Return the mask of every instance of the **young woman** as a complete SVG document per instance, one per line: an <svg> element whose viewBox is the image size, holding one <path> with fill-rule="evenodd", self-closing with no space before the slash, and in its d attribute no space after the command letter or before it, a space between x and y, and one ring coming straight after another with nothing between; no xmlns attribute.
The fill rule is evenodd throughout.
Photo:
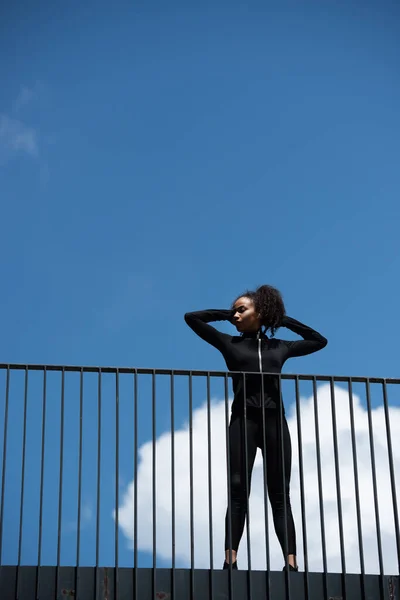
<svg viewBox="0 0 400 600"><path fill-rule="evenodd" d="M290 435L284 412L280 390L279 377L265 375L261 378L260 373L281 373L282 366L288 358L310 354L327 346L327 339L309 327L287 316L280 291L265 284L255 291L247 291L236 299L230 310L207 310L185 314L185 320L195 333L222 353L229 371L246 372L246 376L236 372L232 377L234 396L229 431L231 518L231 538L227 511L225 526L225 560L223 568L228 569L231 556L233 570L237 568L236 557L246 518L248 497L250 492L251 476L257 449L261 448L266 466L268 494L272 509L275 531L290 570L298 571L296 559L296 536L290 501L291 447ZM222 333L208 323L223 320L233 323L241 336L233 336ZM278 327L285 327L304 338L298 341L286 341L273 338ZM245 440L247 440L247 466L246 463ZM270 331L270 338L265 334ZM246 470L248 477L246 486Z"/></svg>

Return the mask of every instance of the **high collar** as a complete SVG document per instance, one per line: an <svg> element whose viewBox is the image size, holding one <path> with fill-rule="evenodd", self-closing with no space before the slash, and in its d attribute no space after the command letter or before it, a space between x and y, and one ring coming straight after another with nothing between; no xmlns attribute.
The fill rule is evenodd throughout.
<svg viewBox="0 0 400 600"><path fill-rule="evenodd" d="M266 335L263 333L261 329L260 330L254 331L244 332L241 334L243 338L250 339L268 339Z"/></svg>

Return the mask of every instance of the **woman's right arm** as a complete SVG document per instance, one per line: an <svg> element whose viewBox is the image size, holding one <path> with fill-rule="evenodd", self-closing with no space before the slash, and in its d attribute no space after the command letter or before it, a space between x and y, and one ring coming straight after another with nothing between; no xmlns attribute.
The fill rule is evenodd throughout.
<svg viewBox="0 0 400 600"><path fill-rule="evenodd" d="M184 316L185 321L194 332L205 341L209 343L222 352L227 343L231 340L231 336L219 331L209 324L209 322L220 321L229 321L230 323L233 314L232 310L220 310L211 309L201 311L186 313Z"/></svg>

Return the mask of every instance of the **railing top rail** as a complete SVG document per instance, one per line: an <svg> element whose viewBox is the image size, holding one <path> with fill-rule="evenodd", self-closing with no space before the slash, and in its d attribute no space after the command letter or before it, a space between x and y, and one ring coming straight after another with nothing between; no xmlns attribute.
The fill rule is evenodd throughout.
<svg viewBox="0 0 400 600"><path fill-rule="evenodd" d="M109 373L132 374L161 375L207 376L214 377L231 377L235 374L245 374L254 375L254 372L215 371L180 369L143 368L106 366L51 365L12 363L0 363L0 370L57 371L91 373ZM365 383L400 384L400 378L392 378L357 376L347 376L304 374L289 374L283 373L279 375L283 380L324 381ZM265 375L277 375L277 373L264 372Z"/></svg>

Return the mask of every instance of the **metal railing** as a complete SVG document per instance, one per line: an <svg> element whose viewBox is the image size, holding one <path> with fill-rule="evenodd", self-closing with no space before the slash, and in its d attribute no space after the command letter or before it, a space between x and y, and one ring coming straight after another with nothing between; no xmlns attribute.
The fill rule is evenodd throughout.
<svg viewBox="0 0 400 600"><path fill-rule="evenodd" d="M231 373L175 370L1 364L0 369L0 520L0 565L37 566L36 597L40 597L40 569L45 565L55 565L57 584L61 566L131 567L137 596L138 569L151 567L153 596L157 587L157 569L171 568L171 598L175 598L175 569L189 568L191 598L195 595L195 569L220 570L224 559L225 511L228 507L229 537L232 532L229 431L231 395L230 386ZM392 441L400 435L400 379L266 374L276 379L282 392L293 448L291 499L297 530L298 561L304 574L305 598L309 597L309 573L320 572L324 577L324 596L328 600L327 573L340 572L346 590L346 573L359 573L362 588L368 573L397 575L400 562L400 544L398 506L400 453L398 439L393 450ZM268 598L271 572L283 569L283 556L275 537L268 500L266 463L256 460L244 534L237 561L247 573L247 595L252 598L252 572L265 570ZM113 586L118 598L119 570L115 568ZM286 573L287 598L291 597L289 572ZM17 575L15 595L18 599L20 582ZM250 374L241 373L244 387ZM210 595L213 599L213 581L210 577ZM227 574L232 589L232 569Z"/></svg>

